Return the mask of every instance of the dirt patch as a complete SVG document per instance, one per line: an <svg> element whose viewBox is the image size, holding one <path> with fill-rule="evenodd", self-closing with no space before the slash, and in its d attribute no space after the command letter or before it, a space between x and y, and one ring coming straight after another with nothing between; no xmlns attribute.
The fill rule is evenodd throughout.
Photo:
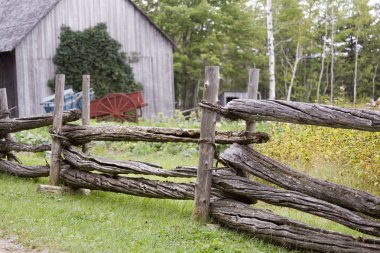
<svg viewBox="0 0 380 253"><path fill-rule="evenodd" d="M47 253L50 251L46 250L35 250L27 249L19 243L17 241L17 237L15 236L9 236L6 238L0 238L0 253ZM2 237L1 230L0 232L0 237Z"/></svg>

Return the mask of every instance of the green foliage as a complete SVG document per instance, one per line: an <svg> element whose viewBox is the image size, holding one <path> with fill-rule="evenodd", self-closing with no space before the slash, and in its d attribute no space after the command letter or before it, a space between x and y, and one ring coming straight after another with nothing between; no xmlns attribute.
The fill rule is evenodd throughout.
<svg viewBox="0 0 380 253"><path fill-rule="evenodd" d="M257 145L257 149L269 156L296 167L306 168L307 171L315 176L334 181L339 179L338 183L344 182L350 186L355 187L366 185L367 190L378 188L380 180L380 133L376 133L352 130L339 129L279 123L269 123L271 140L268 144L262 145ZM332 167L331 172L319 169L324 166L327 167Z"/></svg>
<svg viewBox="0 0 380 253"><path fill-rule="evenodd" d="M72 86L75 91L80 91L82 88L82 75L87 74L91 74L91 84L95 91L96 97L101 97L109 93L120 92L131 92L142 89L141 85L135 82L131 67L127 63L127 58L125 53L121 52L121 45L108 34L106 24L100 23L94 27L81 31L74 31L64 25L61 29L60 42L56 55L53 60L57 68L56 73L62 73L66 75L66 85ZM50 80L48 85L54 89L54 80Z"/></svg>

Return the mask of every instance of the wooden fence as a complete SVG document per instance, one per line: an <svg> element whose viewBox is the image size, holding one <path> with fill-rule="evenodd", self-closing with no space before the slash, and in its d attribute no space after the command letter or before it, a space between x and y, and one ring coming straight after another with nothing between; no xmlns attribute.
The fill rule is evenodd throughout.
<svg viewBox="0 0 380 253"><path fill-rule="evenodd" d="M194 130L133 127L103 127L64 125L81 117L78 111L63 112L61 104L63 99L64 76L57 76L56 83L57 94L55 116L47 115L21 119L6 119L6 109L0 107L0 152L8 156L13 151L24 151L37 152L52 149L51 167L43 166L32 167L24 166L14 161L0 160L0 171L26 177L50 176L50 182L53 187L40 185L39 189L51 191L60 191L64 189L57 186L59 182L73 190L81 188L122 193L144 197L195 200L194 215L195 219L206 221L211 217L215 221L231 228L250 233L254 236L270 242L292 248L322 252L380 252L380 240L373 238L355 238L351 236L310 226L251 206L259 200L274 205L288 207L325 218L366 234L380 237L380 198L365 192L310 177L261 154L252 148L252 144L266 143L269 139L268 134L255 132L255 121L267 120L333 127L348 128L375 132L380 131L380 113L375 111L346 109L328 106L278 101L256 101L252 96L247 100L234 100L224 107L217 106L217 98L219 82L219 67L206 67L204 98L200 105L203 109L201 131ZM178 167L172 170L165 170L156 165L135 161L116 161L91 156L87 153L88 145L84 149L84 153L74 146L87 145L90 141L115 141L182 142L198 142L200 151L198 168ZM9 138L9 133L39 127L53 124L52 135L53 140L52 145L32 146L16 143ZM246 121L246 133L215 131L216 118L218 114L233 120L242 119ZM196 184L186 183L177 183L143 178L129 177L129 174L151 175L163 177L197 178ZM215 148L217 144L230 144L229 148L215 158L227 167L219 168L214 167ZM251 70L250 75L249 89L252 94L257 94L258 70ZM280 187L276 188L251 180L248 175L253 175ZM84 78L84 85L88 85L88 77ZM87 119L81 120L87 125Z"/></svg>

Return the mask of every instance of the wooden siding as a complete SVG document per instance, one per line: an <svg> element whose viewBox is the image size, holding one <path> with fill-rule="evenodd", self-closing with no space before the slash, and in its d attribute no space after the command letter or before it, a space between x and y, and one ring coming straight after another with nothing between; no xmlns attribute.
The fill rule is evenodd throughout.
<svg viewBox="0 0 380 253"><path fill-rule="evenodd" d="M0 88L7 88L8 104L9 108L12 108L17 106L17 87L16 76L15 51L10 51L12 52L8 52L0 53ZM11 116L13 117L17 116L17 107L16 110L12 110L12 112Z"/></svg>
<svg viewBox="0 0 380 253"><path fill-rule="evenodd" d="M173 53L172 45L128 0L62 0L32 31L16 48L16 54L18 93L19 101L24 101L19 105L21 116L42 113L42 108L39 104L42 98L51 94L50 90L47 86L47 81L54 77L54 67L52 60L59 42L60 27L64 24L75 30L81 30L95 25L100 22L106 22L111 36L123 45L122 50L128 54L136 53L140 54L140 61L132 65L136 80L142 83L144 87L144 97L149 106L143 109L144 118L149 118L161 112L170 117L174 110L174 82L172 57Z"/></svg>

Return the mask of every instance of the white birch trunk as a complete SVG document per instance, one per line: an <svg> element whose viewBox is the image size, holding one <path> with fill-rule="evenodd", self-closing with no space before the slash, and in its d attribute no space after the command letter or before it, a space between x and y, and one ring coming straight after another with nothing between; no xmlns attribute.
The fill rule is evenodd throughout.
<svg viewBox="0 0 380 253"><path fill-rule="evenodd" d="M375 80L377 75L378 65L378 63L375 68L374 74L372 80L372 96L374 101L376 100L375 95Z"/></svg>
<svg viewBox="0 0 380 253"><path fill-rule="evenodd" d="M292 68L292 75L287 95L287 101L290 101L291 99L291 95L294 82L296 73L297 71L298 64L299 62L302 58L302 55L300 43L298 40L296 52L296 56L294 64Z"/></svg>
<svg viewBox="0 0 380 253"><path fill-rule="evenodd" d="M269 75L270 79L269 88L269 99L273 100L276 98L275 87L275 62L274 45L273 28L272 7L272 2L271 0L267 0L267 24L268 44L269 64Z"/></svg>
<svg viewBox="0 0 380 253"><path fill-rule="evenodd" d="M326 55L326 43L328 31L327 13L328 7L328 6L326 2L325 20L325 35L324 39L322 56L321 67L317 89L317 103L321 102L320 101L320 88L323 75L324 70L324 66Z"/></svg>
<svg viewBox="0 0 380 253"><path fill-rule="evenodd" d="M334 6L332 6L332 21L331 40L331 72L330 83L331 81L330 90L330 104L333 105L334 103L334 45L335 27L335 19Z"/></svg>
<svg viewBox="0 0 380 253"><path fill-rule="evenodd" d="M354 95L353 99L353 103L356 104L357 92L357 77L358 61L358 52L359 54L358 45L358 38L356 38L355 45L355 65L354 78L353 97Z"/></svg>

